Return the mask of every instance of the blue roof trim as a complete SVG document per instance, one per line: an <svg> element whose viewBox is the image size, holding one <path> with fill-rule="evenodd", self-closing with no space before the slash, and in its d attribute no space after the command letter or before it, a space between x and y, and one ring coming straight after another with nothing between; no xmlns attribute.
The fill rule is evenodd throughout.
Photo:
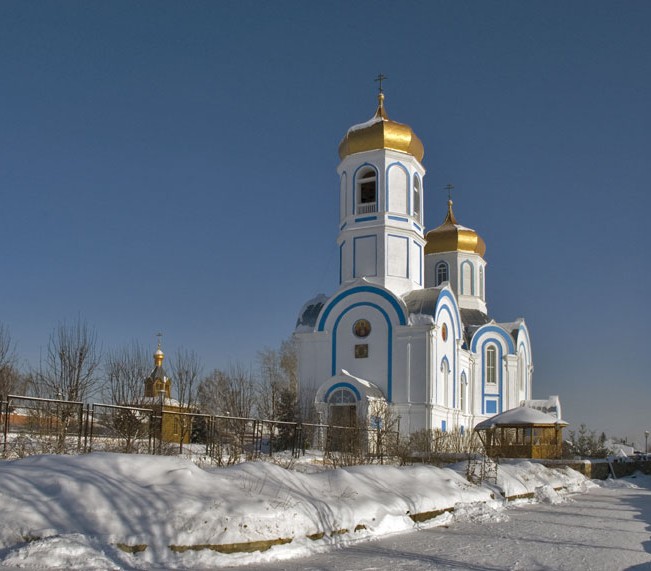
<svg viewBox="0 0 651 571"><path fill-rule="evenodd" d="M498 326L494 325L485 325L478 329L474 335L471 344L471 351L475 353L477 352L477 347L478 339L485 333L494 333L504 340L505 340L508 348L508 354L515 354L515 346L512 338L505 330Z"/></svg>
<svg viewBox="0 0 651 571"><path fill-rule="evenodd" d="M329 388L324 397L324 402L327 402L331 394L336 390L340 388L346 388L352 391L355 395L357 400L360 401L361 399L361 395L357 388L350 383L346 382L339 382L334 384Z"/></svg>
<svg viewBox="0 0 651 571"><path fill-rule="evenodd" d="M383 298L391 304L395 311L400 325L407 325L407 318L402 308L394 296L384 290L371 286L357 286L343 292L333 298L328 303L323 311L317 327L317 331L324 331L326 321L334 307L341 301L347 297L359 293L368 293L377 295Z"/></svg>

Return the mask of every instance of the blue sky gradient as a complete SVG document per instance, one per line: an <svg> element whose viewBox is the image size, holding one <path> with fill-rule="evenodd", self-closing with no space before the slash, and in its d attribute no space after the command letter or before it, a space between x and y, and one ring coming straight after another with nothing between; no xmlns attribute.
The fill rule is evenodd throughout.
<svg viewBox="0 0 651 571"><path fill-rule="evenodd" d="M535 397L560 394L567 421L643 442L643 430L650 429L651 383L648 358L651 141L651 3L645 1L501 2L470 1L342 2L27 2L7 0L0 4L0 241L1 245L0 320L10 328L25 367L36 364L56 323L81 317L96 327L105 351L136 339L153 348L159 330L168 354L180 345L198 351L208 368L254 363L258 349L276 346L291 334L301 304L318 292L331 293L337 288L338 143L350 125L370 119L375 109L376 75L383 71L389 117L412 126L425 145L425 219L428 230L444 221L447 183L455 184L455 212L460 223L475 228L487 242L487 298L490 314L499 322L525 316L533 342Z"/></svg>

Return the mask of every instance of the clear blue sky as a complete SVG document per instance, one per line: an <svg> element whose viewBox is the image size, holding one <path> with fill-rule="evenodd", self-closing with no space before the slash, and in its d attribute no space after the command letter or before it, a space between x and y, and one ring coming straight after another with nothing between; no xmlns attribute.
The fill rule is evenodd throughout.
<svg viewBox="0 0 651 571"><path fill-rule="evenodd" d="M154 349L158 330L169 354L179 345L197 350L208 368L255 362L257 349L276 346L291 334L300 305L317 292L332 293L337 286L338 143L350 125L370 119L375 109L375 75L383 71L389 117L411 125L425 144L425 221L430 229L444 219L447 182L456 184L455 212L461 224L475 228L487 242L487 291L490 316L501 322L524 316L532 333L535 397L560 394L566 419L643 443L643 431L651 428L651 378L648 356L651 152L651 3L583 1L234 2L99 1L29 2L4 0L0 5L0 320L10 328L24 365L36 363L56 323L82 316L97 329L105 351L136 339Z"/></svg>

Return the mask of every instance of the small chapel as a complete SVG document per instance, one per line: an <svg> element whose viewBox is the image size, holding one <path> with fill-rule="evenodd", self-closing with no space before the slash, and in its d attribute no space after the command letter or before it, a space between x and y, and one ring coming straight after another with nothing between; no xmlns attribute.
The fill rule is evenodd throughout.
<svg viewBox="0 0 651 571"><path fill-rule="evenodd" d="M380 87L377 110L369 121L350 127L339 144L339 219L337 240L339 255L339 288L330 296L320 295L307 302L300 311L294 335L297 344L300 399L314 399L321 423L345 426L373 425L369 417L373 404L384 403L400 418L400 430L404 435L420 430L472 430L480 421L520 405L532 398L532 352L528 329L523 318L498 323L489 316L486 297L486 244L476 231L457 222L450 199L441 225L426 232L423 217L424 185L423 144L410 126L388 119L384 95Z"/></svg>

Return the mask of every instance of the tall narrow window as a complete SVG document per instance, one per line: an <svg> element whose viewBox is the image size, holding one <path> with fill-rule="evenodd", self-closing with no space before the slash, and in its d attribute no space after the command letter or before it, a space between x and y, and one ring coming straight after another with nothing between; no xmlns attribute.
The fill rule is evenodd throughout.
<svg viewBox="0 0 651 571"><path fill-rule="evenodd" d="M362 214L374 212L377 212L377 179L376 172L372 169L366 169L361 173L357 179L357 214Z"/></svg>
<svg viewBox="0 0 651 571"><path fill-rule="evenodd" d="M479 265L479 294L481 299L483 300L485 299L484 294L484 270L483 266Z"/></svg>
<svg viewBox="0 0 651 571"><path fill-rule="evenodd" d="M445 262L438 262L435 267L435 286L439 286L442 283L449 280L448 264Z"/></svg>
<svg viewBox="0 0 651 571"><path fill-rule="evenodd" d="M486 350L486 355L485 353L486 361L485 367L486 373L486 384L496 384L497 380L497 350L495 346L491 344Z"/></svg>
<svg viewBox="0 0 651 571"><path fill-rule="evenodd" d="M467 380L464 372L461 377L460 383L459 402L459 408L462 412L466 412L467 392Z"/></svg>
<svg viewBox="0 0 651 571"><path fill-rule="evenodd" d="M415 174L413 181L413 194L412 198L413 202L413 216L420 222L421 202L421 185L420 178Z"/></svg>

